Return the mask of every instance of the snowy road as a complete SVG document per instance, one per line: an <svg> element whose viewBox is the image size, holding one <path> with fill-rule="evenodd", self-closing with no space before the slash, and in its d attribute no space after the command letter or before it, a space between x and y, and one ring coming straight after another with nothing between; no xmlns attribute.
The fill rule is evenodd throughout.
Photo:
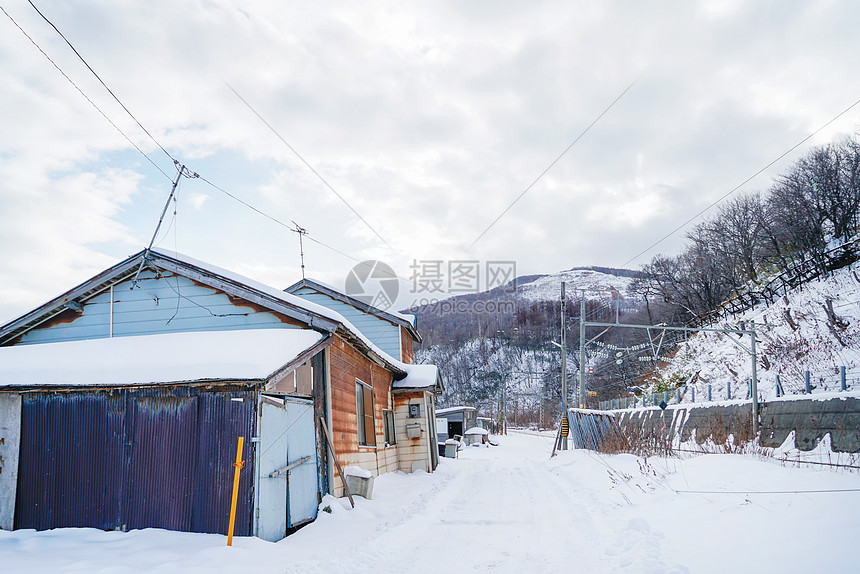
<svg viewBox="0 0 860 574"><path fill-rule="evenodd" d="M571 568L575 571L612 572L624 569L637 572L684 572L661 557L660 542L643 520L634 524L632 533L620 528L626 539L619 539L619 529L605 519L606 514L627 503L624 496L608 497L605 490L613 488L612 470L600 458L589 453L565 453L564 459L576 454L593 472L584 474L586 480L574 480L554 461L549 460L553 438L513 433L500 439L502 447L465 448L458 460L445 459L435 476L436 483L403 512L402 519L378 524L373 535L322 560L312 560L294 565L286 572L387 572L408 570L414 572L546 572ZM384 497L377 503L386 504Z"/></svg>
<svg viewBox="0 0 860 574"><path fill-rule="evenodd" d="M436 473L390 474L377 478L373 501L358 498L352 511L332 498L332 513L321 513L317 521L275 545L253 538L237 538L232 548L225 547L225 536L147 530L124 533L82 529L0 532L0 572L7 573L254 573L457 573L607 572L655 573L672 572L715 573L755 571L770 572L856 572L855 547L860 531L855 509L860 508L860 475L784 467L774 462L729 455L698 456L687 460L598 455L585 451L567 451L550 460L551 438L513 433L500 439L500 447L465 448L458 460L444 459Z"/></svg>
<svg viewBox="0 0 860 574"><path fill-rule="evenodd" d="M498 571L522 572L543 571L558 565L563 558L594 554L594 528L588 528L583 539L571 540L570 525L594 526L587 501L572 496L543 465L532 464L524 455L533 455L546 460L552 441L545 441L544 448L536 451L469 448L460 461L444 460L443 465L459 466L457 473L449 475L421 501L420 508L412 508L402 522L385 525L372 540L362 542L355 556L344 557L336 566L353 571L383 572L399 570L408 556L433 558L422 567L418 565L417 571L451 571L457 569L465 572ZM321 572L331 571L328 564L323 564Z"/></svg>

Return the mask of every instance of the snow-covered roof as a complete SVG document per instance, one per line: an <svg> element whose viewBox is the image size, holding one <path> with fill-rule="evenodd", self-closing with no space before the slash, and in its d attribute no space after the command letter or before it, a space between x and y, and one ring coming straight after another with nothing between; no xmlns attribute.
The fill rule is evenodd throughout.
<svg viewBox="0 0 860 574"><path fill-rule="evenodd" d="M424 389L435 388L439 380L439 373L437 365L423 364L402 364L403 368L407 371L407 377L392 383L392 388L397 389Z"/></svg>
<svg viewBox="0 0 860 574"><path fill-rule="evenodd" d="M436 410L436 415L441 415L470 410L472 411L476 410L476 407L464 406L457 406L441 409Z"/></svg>
<svg viewBox="0 0 860 574"><path fill-rule="evenodd" d="M264 380L317 345L325 337L317 331L300 329L261 329L255 330L188 332L98 339L0 347L0 386L114 386L211 380Z"/></svg>

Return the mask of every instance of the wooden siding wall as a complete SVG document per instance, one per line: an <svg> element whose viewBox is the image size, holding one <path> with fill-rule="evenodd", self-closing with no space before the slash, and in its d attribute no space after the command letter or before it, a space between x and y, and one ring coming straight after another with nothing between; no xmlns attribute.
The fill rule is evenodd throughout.
<svg viewBox="0 0 860 574"><path fill-rule="evenodd" d="M400 328L401 348L401 361L408 364L412 364L414 360L413 339L411 335L406 328L401 326Z"/></svg>
<svg viewBox="0 0 860 574"><path fill-rule="evenodd" d="M375 476L397 469L397 451L395 446L386 447L384 441L383 418L383 410L391 408L391 373L382 367L373 363L364 355L340 338L335 336L333 343L329 348L330 358L330 383L331 387L332 437L335 452L342 466L355 465L370 471ZM362 446L358 444L357 414L355 378L373 387L374 399L374 425L376 446ZM340 497L343 493L342 484L338 476L332 476L332 494Z"/></svg>
<svg viewBox="0 0 860 574"><path fill-rule="evenodd" d="M315 303L340 313L368 338L372 342L381 349L393 357L403 360L401 357L400 326L374 315L360 310L354 307L306 287L297 290L294 294Z"/></svg>
<svg viewBox="0 0 860 574"><path fill-rule="evenodd" d="M309 397L313 396L313 383L311 362L308 361L296 368L293 372L288 374L276 384L266 388L266 392L272 394L279 394Z"/></svg>
<svg viewBox="0 0 860 574"><path fill-rule="evenodd" d="M433 467L430 448L436 448L436 438L433 434L428 415L432 416L434 414L432 406L427 402L433 400L432 394L424 391L415 391L394 394L395 407L394 411L398 458L398 469L405 472L410 472L420 468L430 473ZM421 424L421 437L411 439L407 437L407 424ZM409 404L418 404L420 408L420 416L416 418L409 418Z"/></svg>
<svg viewBox="0 0 860 574"><path fill-rule="evenodd" d="M280 314L264 310L251 302L230 297L225 293L181 276L166 271L157 276L151 270L145 270L139 275L138 287L131 291L131 278L116 284L113 290L113 337L173 332L298 327L298 323ZM111 311L110 290L108 289L83 302L82 312L67 311L48 322L24 334L19 340L20 344L106 338L111 335Z"/></svg>

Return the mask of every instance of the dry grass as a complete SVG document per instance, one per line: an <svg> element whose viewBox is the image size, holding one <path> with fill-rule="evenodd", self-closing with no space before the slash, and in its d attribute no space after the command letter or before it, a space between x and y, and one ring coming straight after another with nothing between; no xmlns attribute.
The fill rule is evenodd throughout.
<svg viewBox="0 0 860 574"><path fill-rule="evenodd" d="M601 452L608 454L628 453L643 457L656 456L669 456L673 454L671 433L659 430L655 427L648 427L641 425L622 427L618 425L613 425L598 449Z"/></svg>

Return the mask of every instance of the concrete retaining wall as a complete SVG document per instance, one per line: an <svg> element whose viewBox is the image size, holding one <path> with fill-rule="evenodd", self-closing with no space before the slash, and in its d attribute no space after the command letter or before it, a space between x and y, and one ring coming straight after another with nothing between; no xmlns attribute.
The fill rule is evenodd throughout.
<svg viewBox="0 0 860 574"><path fill-rule="evenodd" d="M796 448L803 451L812 450L825 435L830 434L832 450L836 452L860 452L860 397L841 397L824 400L813 400L809 399L761 403L760 445L767 447L779 447L794 430ZM673 405L662 411L658 408L621 411L616 411L616 419L622 427L630 429L639 428L649 433L657 432L667 436L680 435L681 440L689 440L694 429L697 444L702 444L709 438L718 443L723 443L731 433L737 442L754 438L751 416L751 403L723 405Z"/></svg>

